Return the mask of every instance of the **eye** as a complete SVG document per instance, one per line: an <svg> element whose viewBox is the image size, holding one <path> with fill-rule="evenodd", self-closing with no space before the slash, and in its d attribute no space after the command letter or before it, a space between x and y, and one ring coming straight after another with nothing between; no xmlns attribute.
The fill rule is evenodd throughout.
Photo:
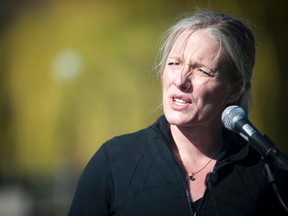
<svg viewBox="0 0 288 216"><path fill-rule="evenodd" d="M177 68L182 65L183 65L183 62L181 58L177 56L175 57L168 57L167 61L166 65L167 63L167 66L170 66L174 68L176 67Z"/></svg>
<svg viewBox="0 0 288 216"><path fill-rule="evenodd" d="M169 61L167 64L170 66L176 66L181 64L177 61Z"/></svg>
<svg viewBox="0 0 288 216"><path fill-rule="evenodd" d="M212 70L204 68L198 68L196 69L199 74L203 76L214 77L215 75L215 74Z"/></svg>
<svg viewBox="0 0 288 216"><path fill-rule="evenodd" d="M181 61L173 59L167 61L167 66L171 69L169 70L175 71L179 71L183 70L183 65Z"/></svg>

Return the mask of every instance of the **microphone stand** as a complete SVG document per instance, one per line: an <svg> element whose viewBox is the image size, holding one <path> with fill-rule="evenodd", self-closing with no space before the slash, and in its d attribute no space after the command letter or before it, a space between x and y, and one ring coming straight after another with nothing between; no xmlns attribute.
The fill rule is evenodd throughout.
<svg viewBox="0 0 288 216"><path fill-rule="evenodd" d="M271 170L271 169L268 163L266 161L264 169L265 168L267 180L269 184L271 184L274 191L280 203L287 213L288 213L288 207L284 200L283 199L278 187L278 185L277 185L275 176Z"/></svg>
<svg viewBox="0 0 288 216"><path fill-rule="evenodd" d="M264 158L265 160L270 161L274 164L273 165L282 170L285 172L288 172L288 156L284 154L284 153L277 149L270 139L265 135L261 135L260 133L254 133L249 139L251 146L255 148Z"/></svg>
<svg viewBox="0 0 288 216"><path fill-rule="evenodd" d="M250 142L252 147L254 147L262 156L265 162L265 166L264 167L268 183L271 184L272 187L280 203L287 213L288 213L288 207L284 200L283 199L281 194L279 190L275 175L272 170L271 167L281 169L287 176L288 170L288 157L284 153L277 149L270 139L265 135L263 136L258 133L253 137L252 135Z"/></svg>

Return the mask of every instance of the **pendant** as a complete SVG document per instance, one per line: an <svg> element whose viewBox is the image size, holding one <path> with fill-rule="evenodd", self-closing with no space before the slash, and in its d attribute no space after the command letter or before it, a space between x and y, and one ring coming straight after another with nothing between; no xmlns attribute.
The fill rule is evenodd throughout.
<svg viewBox="0 0 288 216"><path fill-rule="evenodd" d="M195 177L193 175L189 175L188 179L191 181L194 181L195 179Z"/></svg>

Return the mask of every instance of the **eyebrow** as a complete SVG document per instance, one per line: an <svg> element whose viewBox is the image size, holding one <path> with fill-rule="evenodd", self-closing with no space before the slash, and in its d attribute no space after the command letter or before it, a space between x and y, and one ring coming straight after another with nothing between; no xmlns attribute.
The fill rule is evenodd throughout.
<svg viewBox="0 0 288 216"><path fill-rule="evenodd" d="M172 59L184 62L180 56L168 56L167 60L168 59Z"/></svg>
<svg viewBox="0 0 288 216"><path fill-rule="evenodd" d="M195 62L197 63L194 63L190 64L192 63L186 64L193 68L198 67L204 67L210 70L210 72L214 73L215 75L216 71L206 65L202 64L203 63ZM166 59L173 59L179 61L184 62L182 57L178 56L171 56Z"/></svg>

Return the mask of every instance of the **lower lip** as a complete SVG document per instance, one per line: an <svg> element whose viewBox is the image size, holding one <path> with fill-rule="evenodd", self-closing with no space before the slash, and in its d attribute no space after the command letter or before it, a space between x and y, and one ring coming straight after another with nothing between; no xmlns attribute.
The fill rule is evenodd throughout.
<svg viewBox="0 0 288 216"><path fill-rule="evenodd" d="M183 111L188 109L190 104L190 103L181 104L177 103L171 98L170 101L170 105L173 110L179 111Z"/></svg>

